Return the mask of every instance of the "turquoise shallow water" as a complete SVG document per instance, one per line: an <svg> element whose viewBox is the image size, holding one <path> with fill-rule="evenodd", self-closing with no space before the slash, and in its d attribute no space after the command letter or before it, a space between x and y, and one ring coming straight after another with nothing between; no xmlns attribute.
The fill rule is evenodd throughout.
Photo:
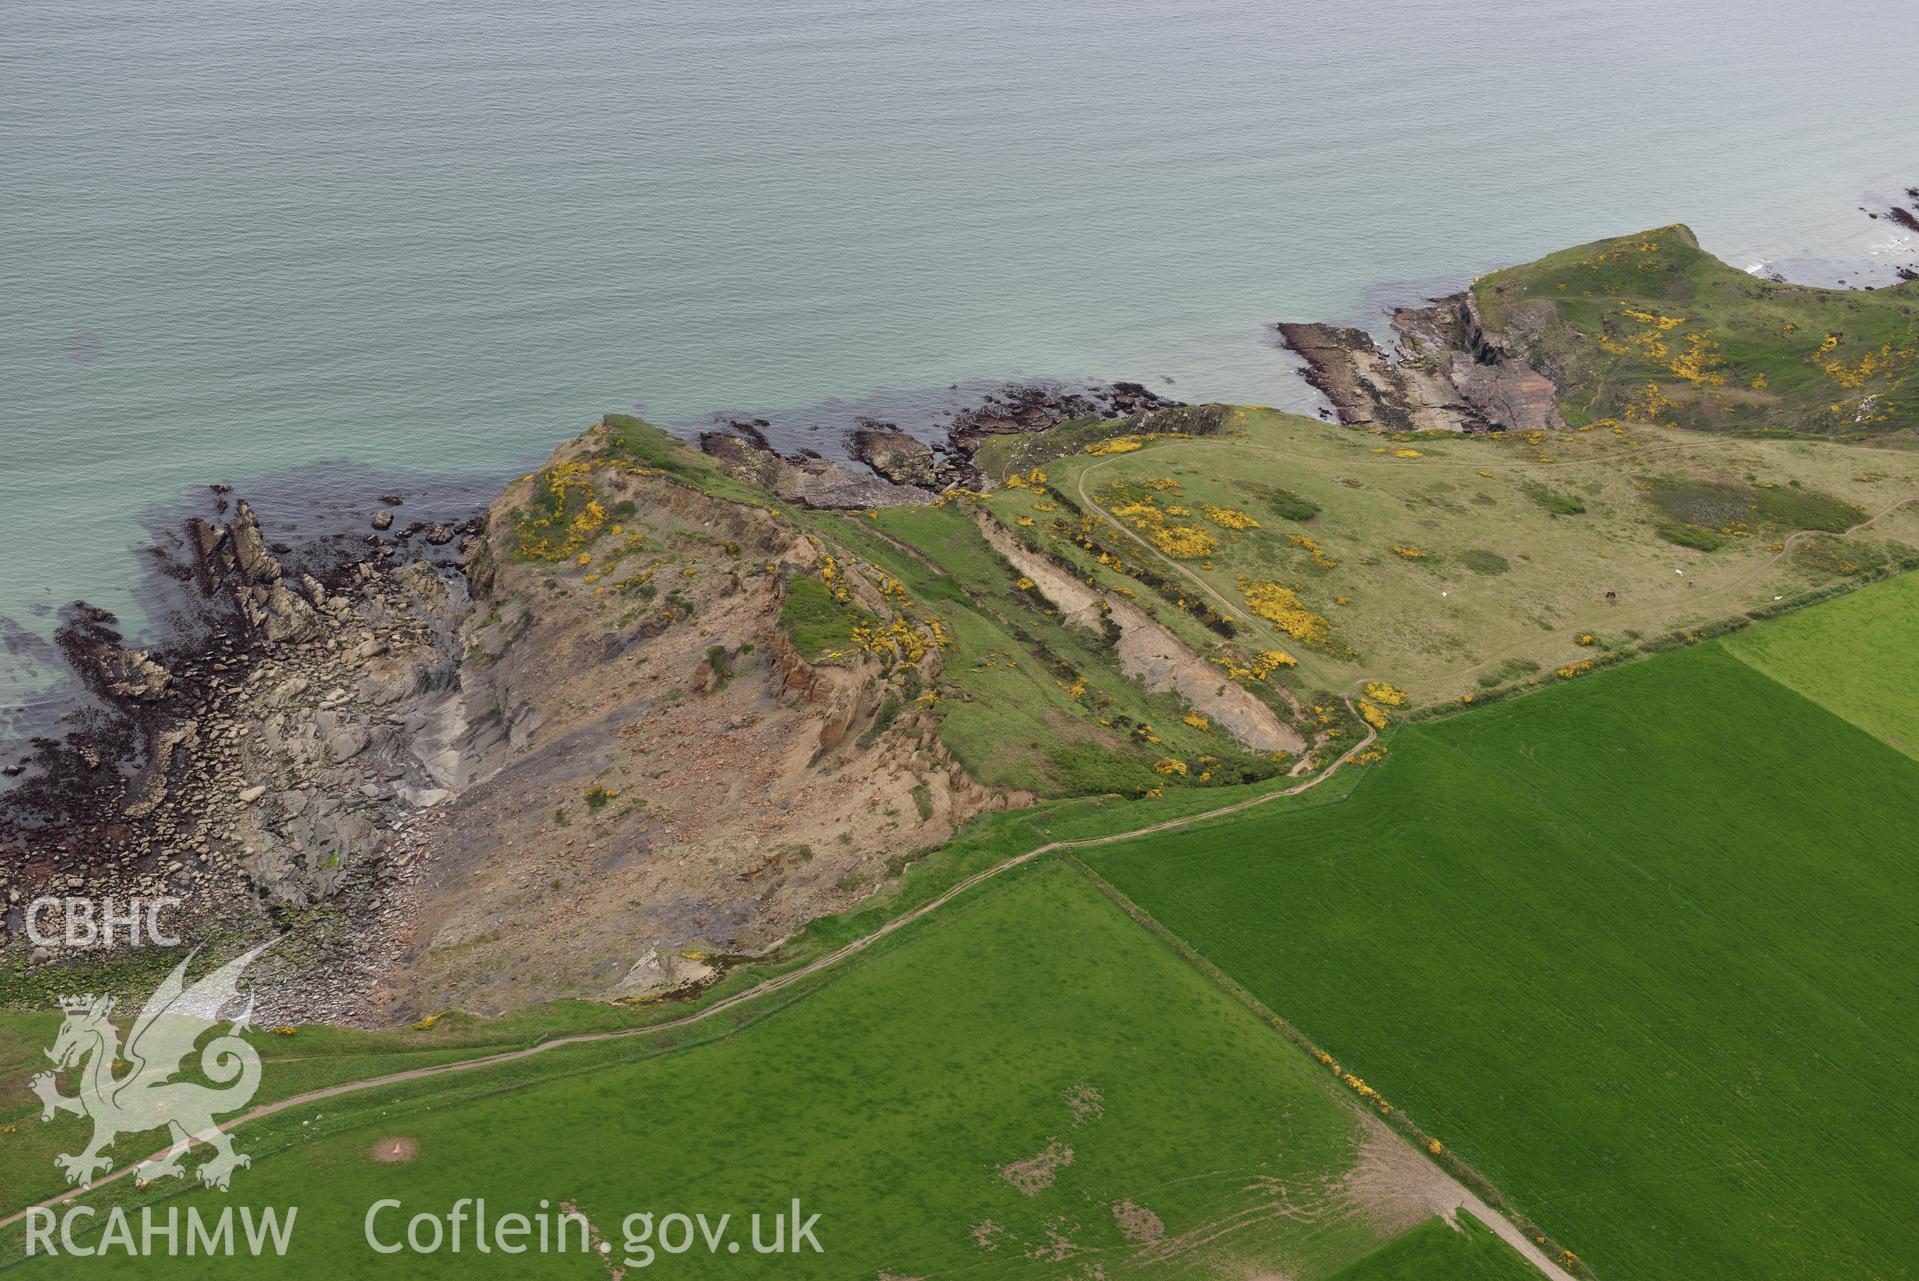
<svg viewBox="0 0 1919 1281"><path fill-rule="evenodd" d="M10 0L0 52L0 444L0 611L44 631L46 607L81 595L124 611L143 524L207 481L247 483L302 467L300 485L359 499L318 462L347 459L411 473L507 474L604 409L635 407L682 427L715 410L793 411L828 400L1022 374L1175 380L1174 394L1298 404L1303 391L1263 331L1276 318L1350 318L1571 242L1681 219L1734 262L1888 264L1892 229L1856 212L1867 193L1919 180L1918 10L1893 0L1810 7L1795 3L1342 4L851 0L683 5L640 0L323 0L301 5L254 0Z"/></svg>

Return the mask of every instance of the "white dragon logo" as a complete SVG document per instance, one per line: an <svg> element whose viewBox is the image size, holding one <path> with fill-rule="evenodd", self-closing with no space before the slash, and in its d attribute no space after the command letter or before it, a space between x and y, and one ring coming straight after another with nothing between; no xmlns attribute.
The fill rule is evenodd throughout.
<svg viewBox="0 0 1919 1281"><path fill-rule="evenodd" d="M89 1188L96 1174L111 1167L112 1159L101 1154L119 1137L167 1127L174 1142L166 1151L139 1164L135 1177L140 1184L185 1174L178 1158L198 1142L211 1146L216 1154L196 1168L199 1181L225 1191L234 1170L251 1164L214 1121L215 1114L230 1114L246 1106L260 1085L261 1064L258 1052L239 1035L248 1027L253 1007L252 995L226 1031L200 1050L200 1070L222 1089L170 1079L183 1071L202 1034L221 1021L221 1011L240 998L240 974L270 943L238 957L188 987L184 976L197 948L157 987L132 1024L124 1050L111 1020L112 997L67 997L59 1000L66 1017L48 1054L56 1069L35 1075L31 1088L44 1104L40 1120L51 1121L60 1111L90 1117L96 1127L85 1151L54 1158L70 1183ZM66 1097L58 1092L57 1074L85 1061L77 1097Z"/></svg>

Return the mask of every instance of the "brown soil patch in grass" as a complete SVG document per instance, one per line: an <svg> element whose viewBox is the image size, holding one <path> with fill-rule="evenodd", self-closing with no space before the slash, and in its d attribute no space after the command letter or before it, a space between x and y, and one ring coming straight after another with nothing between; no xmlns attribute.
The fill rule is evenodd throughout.
<svg viewBox="0 0 1919 1281"><path fill-rule="evenodd" d="M1099 1090L1087 1084L1076 1084L1065 1091L1064 1098L1073 1114L1075 1129L1103 1115L1103 1096Z"/></svg>
<svg viewBox="0 0 1919 1281"><path fill-rule="evenodd" d="M1427 1159L1380 1121L1368 1116L1358 1160L1345 1177L1343 1190L1356 1210L1385 1235L1396 1235L1436 1215L1454 1224L1457 1210L1466 1203L1465 1191L1437 1165Z"/></svg>
<svg viewBox="0 0 1919 1281"><path fill-rule="evenodd" d="M1000 1175L1023 1195L1032 1196L1053 1185L1057 1170L1071 1164L1074 1154L1072 1148L1061 1143L1057 1137L1052 1137L1042 1152L1027 1160L1010 1163L1000 1168Z"/></svg>
<svg viewBox="0 0 1919 1281"><path fill-rule="evenodd" d="M1143 1244L1149 1244L1162 1238L1165 1230L1163 1222L1155 1212L1128 1199L1115 1203L1112 1207L1112 1212L1121 1231L1128 1241Z"/></svg>
<svg viewBox="0 0 1919 1281"><path fill-rule="evenodd" d="M377 1141L371 1151L371 1157L376 1162L384 1164L409 1164L417 1158L419 1150L418 1142L410 1137L390 1136Z"/></svg>

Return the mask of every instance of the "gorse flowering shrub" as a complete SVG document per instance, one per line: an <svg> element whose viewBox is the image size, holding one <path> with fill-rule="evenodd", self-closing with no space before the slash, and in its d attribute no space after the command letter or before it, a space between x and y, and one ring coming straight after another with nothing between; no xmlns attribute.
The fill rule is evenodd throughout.
<svg viewBox="0 0 1919 1281"><path fill-rule="evenodd" d="M1283 650L1264 650L1254 655L1249 665L1254 674L1262 679L1273 671L1281 667L1292 668L1297 666L1297 658Z"/></svg>
<svg viewBox="0 0 1919 1281"><path fill-rule="evenodd" d="M1331 629L1326 619L1307 608L1293 590L1273 581L1241 578L1236 585L1251 611L1256 615L1274 624L1292 638L1310 646L1325 647L1331 644Z"/></svg>
<svg viewBox="0 0 1919 1281"><path fill-rule="evenodd" d="M1201 508L1207 519L1224 528L1237 531L1251 530L1260 528L1260 524L1256 519L1244 512L1234 508L1207 503L1202 503Z"/></svg>
<svg viewBox="0 0 1919 1281"><path fill-rule="evenodd" d="M1289 543L1308 552L1315 567L1324 570L1329 570L1338 567L1338 561L1330 557L1316 540L1306 534L1294 533L1288 536Z"/></svg>
<svg viewBox="0 0 1919 1281"><path fill-rule="evenodd" d="M529 477L533 487L529 507L516 512L512 521L516 553L525 559L554 562L576 559L582 548L589 544L608 522L608 514L595 495L592 464L582 461L565 461L552 464Z"/></svg>
<svg viewBox="0 0 1919 1281"><path fill-rule="evenodd" d="M1081 450L1082 454L1095 456L1121 454L1137 451L1147 444L1164 439L1190 439L1192 434L1184 432L1149 432L1120 435L1088 445Z"/></svg>
<svg viewBox="0 0 1919 1281"><path fill-rule="evenodd" d="M1162 553L1176 560L1201 559L1216 552L1220 545L1218 537L1196 526L1170 522L1168 512L1157 507L1150 499L1122 503L1110 509L1113 515L1141 534L1149 544Z"/></svg>
<svg viewBox="0 0 1919 1281"><path fill-rule="evenodd" d="M1388 706L1399 706L1404 704L1408 694L1389 683L1381 681L1367 681L1363 688L1366 697L1380 704Z"/></svg>
<svg viewBox="0 0 1919 1281"><path fill-rule="evenodd" d="M1277 669L1297 667L1297 658L1283 650L1273 649L1258 652L1241 664L1231 652L1214 656L1211 661L1225 669L1229 676L1236 681L1263 681Z"/></svg>
<svg viewBox="0 0 1919 1281"><path fill-rule="evenodd" d="M1896 349L1888 341L1876 349L1868 350L1854 363L1849 364L1833 354L1840 341L1837 335L1828 334L1809 361L1817 367L1830 379L1841 387L1855 390L1861 388L1876 375L1913 363L1919 352L1912 348Z"/></svg>

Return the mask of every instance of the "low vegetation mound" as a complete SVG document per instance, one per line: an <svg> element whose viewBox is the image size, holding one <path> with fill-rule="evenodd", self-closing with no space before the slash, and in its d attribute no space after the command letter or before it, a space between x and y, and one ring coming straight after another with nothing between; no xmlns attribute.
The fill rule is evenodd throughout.
<svg viewBox="0 0 1919 1281"><path fill-rule="evenodd" d="M1473 295L1483 320L1559 387L1561 412L1573 427L1610 420L1718 430L1874 434L1909 428L1919 416L1919 282L1873 291L1820 289L1765 279L1731 267L1703 251L1689 229L1676 225L1569 249L1526 265L1491 273L1475 283Z"/></svg>

